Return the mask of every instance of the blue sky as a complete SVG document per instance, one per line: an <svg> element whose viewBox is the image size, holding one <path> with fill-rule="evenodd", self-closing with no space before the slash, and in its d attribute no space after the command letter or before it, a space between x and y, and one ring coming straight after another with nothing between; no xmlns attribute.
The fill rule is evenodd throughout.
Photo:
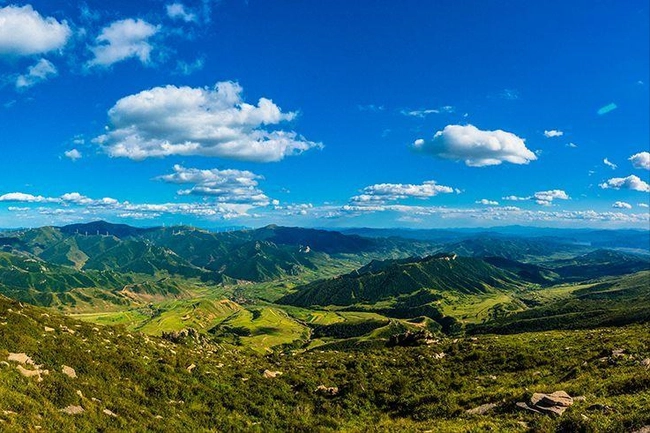
<svg viewBox="0 0 650 433"><path fill-rule="evenodd" d="M191 224L208 227L276 224L325 227L484 227L514 224L561 227L648 227L649 217L649 13L647 1L368 1L155 0L99 2L50 1L0 2L0 227L34 226L104 219L136 225Z"/></svg>

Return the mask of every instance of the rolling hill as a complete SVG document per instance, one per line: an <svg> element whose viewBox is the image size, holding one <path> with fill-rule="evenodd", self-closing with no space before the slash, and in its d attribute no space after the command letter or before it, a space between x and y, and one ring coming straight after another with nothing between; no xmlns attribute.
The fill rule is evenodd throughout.
<svg viewBox="0 0 650 433"><path fill-rule="evenodd" d="M282 298L278 302L302 307L335 305L346 306L357 304L370 304L416 293L423 289L439 292L451 291L464 294L483 293L497 289L514 289L522 284L513 273L494 267L482 259L459 257L453 255L439 254L432 256L399 260L374 261L352 273L331 279L317 281L297 288L295 292Z"/></svg>

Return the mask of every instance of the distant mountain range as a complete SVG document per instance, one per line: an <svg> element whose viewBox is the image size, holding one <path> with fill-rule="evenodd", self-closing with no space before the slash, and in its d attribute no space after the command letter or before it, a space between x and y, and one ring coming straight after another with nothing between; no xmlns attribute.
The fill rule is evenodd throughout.
<svg viewBox="0 0 650 433"><path fill-rule="evenodd" d="M352 273L333 279L323 279L303 286L283 298L281 302L300 306L325 305L349 306L361 303L376 303L385 300L395 301L391 307L431 305L433 292L477 293L493 290L509 290L528 284L546 285L563 281L579 281L611 275L621 275L648 269L648 257L619 251L602 250L567 239L554 237L520 237L500 235L493 237L483 234L461 239L452 231L427 231L444 237L444 241L406 239L399 237L368 237L350 233L270 225L259 229L222 232L212 232L187 226L142 228L97 221L92 223L11 231L0 236L0 293L41 305L84 305L98 301L119 304L131 301L131 291L154 296L180 296L184 293L179 280L211 285L264 282L309 275L309 282L325 275L336 275L332 269L358 269ZM615 235L626 239L628 230ZM278 299L287 289L271 298Z"/></svg>

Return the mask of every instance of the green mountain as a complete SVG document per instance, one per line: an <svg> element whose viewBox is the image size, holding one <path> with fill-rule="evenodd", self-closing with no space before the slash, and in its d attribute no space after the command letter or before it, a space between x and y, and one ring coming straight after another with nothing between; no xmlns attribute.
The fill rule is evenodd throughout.
<svg viewBox="0 0 650 433"><path fill-rule="evenodd" d="M597 250L592 252L569 259L553 261L546 264L550 267L563 278L569 280L583 280L608 276L612 276L628 274L646 270L650 270L650 258L646 256L631 254L610 250Z"/></svg>
<svg viewBox="0 0 650 433"><path fill-rule="evenodd" d="M496 289L512 289L522 285L514 274L491 265L485 261L477 258L459 257L455 255L440 254L432 256L399 260L374 261L349 274L330 279L317 281L297 288L295 292L285 296L277 302L304 307L333 305L344 306L359 304L370 304L416 293L423 289L439 292L451 291L462 294L484 293Z"/></svg>
<svg viewBox="0 0 650 433"><path fill-rule="evenodd" d="M590 329L607 326L619 326L635 323L650 322L650 270L634 274L608 278L579 285L570 285L565 287L564 294L546 301L535 301L532 308L500 318L494 321L469 327L471 332L490 333L513 333L559 329ZM529 299L534 299L535 292L529 294ZM540 296L545 293L542 289Z"/></svg>
<svg viewBox="0 0 650 433"><path fill-rule="evenodd" d="M198 277L206 272L196 267L174 252L166 248L154 245L144 240L125 239L105 251L98 254L86 261L84 269L113 270L119 272L132 272L153 275L161 271L165 271L171 274L187 277Z"/></svg>
<svg viewBox="0 0 650 433"><path fill-rule="evenodd" d="M588 246L571 243L551 238L519 238L509 237L479 236L457 242L443 245L445 251L452 252L462 256L475 257L499 257L511 260L524 261L535 261L545 260L549 257L560 255L564 256L568 255L572 255L591 250Z"/></svg>
<svg viewBox="0 0 650 433"><path fill-rule="evenodd" d="M50 306L59 303L77 304L78 299L69 293L76 289L100 289L105 293L104 298L118 304L125 304L124 300L111 293L121 290L125 285L134 282L131 278L112 271L105 271L101 272L93 271L86 272L67 267L49 263L32 257L7 253L0 253L0 293L12 298L38 305ZM79 291L76 295L84 297L83 292Z"/></svg>
<svg viewBox="0 0 650 433"><path fill-rule="evenodd" d="M484 257L483 260L492 265L501 269L503 269L513 273L523 280L533 283L546 285L551 284L560 280L560 275L546 267L512 260L502 257Z"/></svg>
<svg viewBox="0 0 650 433"><path fill-rule="evenodd" d="M82 235L100 235L113 236L118 238L122 238L138 236L148 232L150 229L138 228L123 224L114 224L104 221L96 221L88 223L67 225L59 228L62 234L71 235L77 234Z"/></svg>

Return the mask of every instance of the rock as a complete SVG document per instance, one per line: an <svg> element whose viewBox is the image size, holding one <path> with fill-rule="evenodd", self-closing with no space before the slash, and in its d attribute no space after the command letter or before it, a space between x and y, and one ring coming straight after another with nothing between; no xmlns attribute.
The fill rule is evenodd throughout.
<svg viewBox="0 0 650 433"><path fill-rule="evenodd" d="M43 380L42 375L46 375L50 373L48 370L41 370L38 365L35 370L30 370L23 367L22 365L18 365L16 368L23 376L28 377L37 377L37 382L42 382Z"/></svg>
<svg viewBox="0 0 650 433"><path fill-rule="evenodd" d="M116 414L108 409L103 409L103 411L102 412L107 415L113 417L117 417L117 414Z"/></svg>
<svg viewBox="0 0 650 433"><path fill-rule="evenodd" d="M573 405L573 398L569 396L566 392L562 391L557 391L550 394L534 393L531 399L531 404L534 406L542 406L551 407L556 406L567 407Z"/></svg>
<svg viewBox="0 0 650 433"><path fill-rule="evenodd" d="M585 401L587 400L586 396L577 396L572 398L574 402L579 401Z"/></svg>
<svg viewBox="0 0 650 433"><path fill-rule="evenodd" d="M534 393L530 401L530 405L523 402L516 403L518 407L538 413L544 413L555 416L560 416L565 412L567 408L573 404L573 398L563 391L557 391L550 394L538 393Z"/></svg>
<svg viewBox="0 0 650 433"><path fill-rule="evenodd" d="M83 399L84 398L83 394L81 390L77 390L76 393L79 397Z"/></svg>
<svg viewBox="0 0 650 433"><path fill-rule="evenodd" d="M187 367L187 371L189 372L193 372L191 371L196 368L196 366L193 362L191 365Z"/></svg>
<svg viewBox="0 0 650 433"><path fill-rule="evenodd" d="M35 365L34 361L27 355L24 353L9 353L8 356L8 360L10 361L14 361L24 365Z"/></svg>
<svg viewBox="0 0 650 433"><path fill-rule="evenodd" d="M541 414L542 412L532 407L528 406L528 404L524 402L517 402L516 405L516 407L536 413Z"/></svg>
<svg viewBox="0 0 650 433"><path fill-rule="evenodd" d="M163 332L162 334L162 338L177 344L184 343L191 341L199 343L204 339L195 328L190 327L179 331Z"/></svg>
<svg viewBox="0 0 650 433"><path fill-rule="evenodd" d="M645 425L647 426L642 427L639 429L632 432L633 433L650 433L650 425Z"/></svg>
<svg viewBox="0 0 650 433"><path fill-rule="evenodd" d="M467 410L466 413L470 415L482 415L495 408L499 406L499 403L488 403L478 406L478 407Z"/></svg>
<svg viewBox="0 0 650 433"><path fill-rule="evenodd" d="M316 388L315 392L321 394L329 396L334 396L338 395L339 391L339 387L327 387L324 385L320 385Z"/></svg>
<svg viewBox="0 0 650 433"><path fill-rule="evenodd" d="M72 405L70 405L65 408L59 410L62 412L71 415L75 415L83 413L85 410L80 406Z"/></svg>
<svg viewBox="0 0 650 433"><path fill-rule="evenodd" d="M278 371L271 371L267 369L268 370L264 370L263 375L263 377L268 378L275 378L280 375L282 375L282 372Z"/></svg>
<svg viewBox="0 0 650 433"><path fill-rule="evenodd" d="M47 332L54 332L55 330L56 329L46 326L44 326L44 331Z"/></svg>
<svg viewBox="0 0 650 433"><path fill-rule="evenodd" d="M646 367L646 369L650 369L650 358L647 358L641 361L641 365Z"/></svg>
<svg viewBox="0 0 650 433"><path fill-rule="evenodd" d="M623 357L625 352L625 349L616 349L612 350L611 356L614 358L619 357Z"/></svg>
<svg viewBox="0 0 650 433"><path fill-rule="evenodd" d="M71 378L77 378L77 376L75 370L69 366L63 365L62 368L62 373L66 375Z"/></svg>

